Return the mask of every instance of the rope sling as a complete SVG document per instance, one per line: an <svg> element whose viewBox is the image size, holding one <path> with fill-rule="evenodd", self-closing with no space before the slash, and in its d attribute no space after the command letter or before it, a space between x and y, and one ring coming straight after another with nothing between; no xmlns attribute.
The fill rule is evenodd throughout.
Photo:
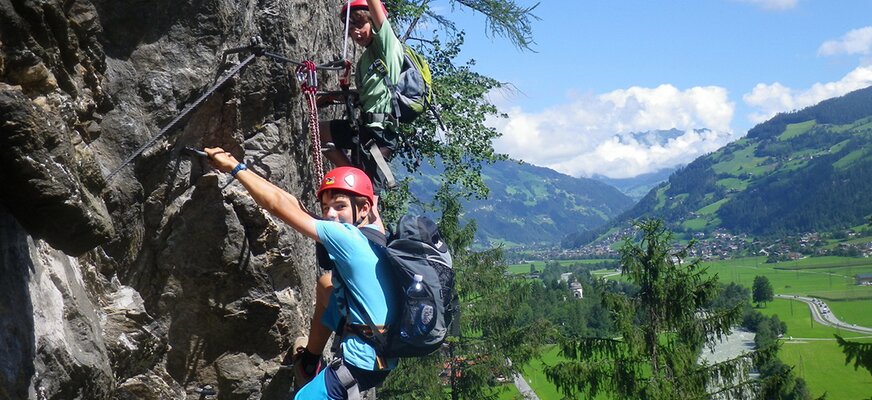
<svg viewBox="0 0 872 400"><path fill-rule="evenodd" d="M318 92L318 82L315 62L308 60L304 60L296 69L296 77L301 86L301 91L306 101L308 114L308 126L310 134L312 154L312 159L314 164L315 184L319 185L324 176L323 171L323 157L321 145L320 127L316 95ZM350 62L347 61L348 43L348 35L351 9L350 5L351 1L348 0L346 9L344 38L343 49L343 60L345 60L345 70L343 74L340 78L340 84L346 89L350 84L349 80L350 66Z"/></svg>
<svg viewBox="0 0 872 400"><path fill-rule="evenodd" d="M296 76L301 86L301 90L307 104L308 112L308 126L310 134L312 149L312 158L314 165L314 170L316 186L320 183L323 178L323 163L318 112L316 100L317 86L318 86L317 77L316 66L313 61L305 60L296 70Z"/></svg>

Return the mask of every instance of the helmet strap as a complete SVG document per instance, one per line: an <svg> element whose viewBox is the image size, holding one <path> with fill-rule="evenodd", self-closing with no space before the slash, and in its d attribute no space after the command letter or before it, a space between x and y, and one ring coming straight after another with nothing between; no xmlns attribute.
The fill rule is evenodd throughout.
<svg viewBox="0 0 872 400"><path fill-rule="evenodd" d="M353 223L354 226L358 226L361 225L369 213L363 214L359 212L359 206L355 205L353 205L352 213Z"/></svg>

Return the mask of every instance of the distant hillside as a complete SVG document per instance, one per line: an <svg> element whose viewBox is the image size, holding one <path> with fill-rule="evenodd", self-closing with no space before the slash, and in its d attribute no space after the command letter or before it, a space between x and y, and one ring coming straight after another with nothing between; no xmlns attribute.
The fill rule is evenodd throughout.
<svg viewBox="0 0 872 400"><path fill-rule="evenodd" d="M503 161L482 167L482 175L490 190L490 198L486 200L475 200L464 202L465 218L474 218L478 227L476 241L481 244L505 243L511 245L556 244L569 233L591 229L600 226L631 207L634 201L613 187L593 179L575 178L546 168L510 161ZM428 166L421 169L422 175L415 178L411 185L411 191L418 198L428 202L432 197L435 183L436 170Z"/></svg>
<svg viewBox="0 0 872 400"><path fill-rule="evenodd" d="M576 247L589 242L611 227L623 226L632 219L646 216L664 218L676 232L709 232L718 228L759 236L770 236L815 231L829 231L864 224L872 211L872 93L871 86L796 112L781 114L751 129L747 136L693 162L673 174L668 181L653 189L636 205L607 226L567 237L563 246Z"/></svg>
<svg viewBox="0 0 872 400"><path fill-rule="evenodd" d="M667 180L672 173L679 167L663 169L655 172L639 175L635 177L618 179L597 175L593 176L592 178L614 187L635 201L642 199L650 190L659 184Z"/></svg>

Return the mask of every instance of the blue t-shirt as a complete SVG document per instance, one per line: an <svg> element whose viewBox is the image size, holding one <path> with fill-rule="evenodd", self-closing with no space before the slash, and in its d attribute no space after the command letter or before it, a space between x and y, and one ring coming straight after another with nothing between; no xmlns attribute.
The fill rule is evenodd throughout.
<svg viewBox="0 0 872 400"><path fill-rule="evenodd" d="M356 226L330 221L316 221L316 231L330 258L335 264L332 282L334 286L327 309L322 319L322 324L336 331L341 318L345 315L347 303L349 315L345 317L349 324L367 325L367 314L375 325L384 325L394 317L388 305L394 303L395 295L390 289L393 287L389 261L382 248L371 243ZM364 370L378 370L375 349L356 335L343 335L342 343L344 360L352 365ZM397 359L388 359L387 364L388 369L396 367ZM355 301L347 301L348 296L354 296Z"/></svg>

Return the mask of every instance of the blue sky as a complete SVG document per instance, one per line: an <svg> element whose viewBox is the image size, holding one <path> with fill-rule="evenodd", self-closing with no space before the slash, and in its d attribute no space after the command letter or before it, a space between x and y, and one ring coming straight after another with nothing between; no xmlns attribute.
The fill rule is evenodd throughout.
<svg viewBox="0 0 872 400"><path fill-rule="evenodd" d="M534 52L518 50L504 39L485 35L483 17L458 8L452 15L467 33L464 55L477 61L476 70L517 87L518 92L493 93L492 100L510 115L509 119L490 122L505 135L494 144L497 150L534 164L550 167L575 176L607 175L618 179L683 164L741 137L749 128L779 112L798 109L872 84L872 0L783 0L587 1L542 0L534 12L541 19L533 24ZM674 129L687 132L678 136L641 138L630 133ZM535 1L515 0L522 5L533 5Z"/></svg>

